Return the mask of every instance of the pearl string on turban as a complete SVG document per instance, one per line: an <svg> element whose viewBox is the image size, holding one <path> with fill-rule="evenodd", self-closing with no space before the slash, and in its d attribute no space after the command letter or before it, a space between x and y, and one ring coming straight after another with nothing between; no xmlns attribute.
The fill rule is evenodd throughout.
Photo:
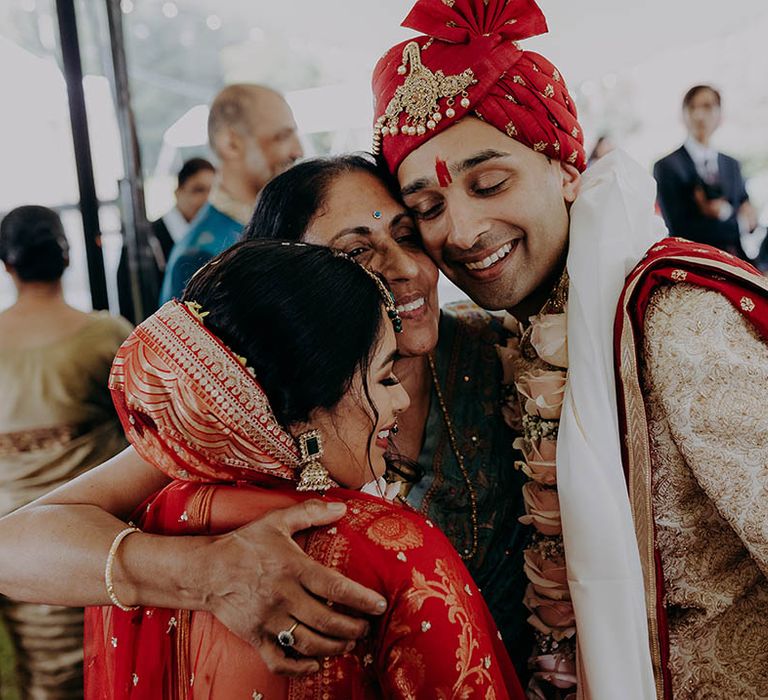
<svg viewBox="0 0 768 700"><path fill-rule="evenodd" d="M381 58L373 73L373 90L375 103L374 152L382 155L393 174L407 155L436 134L469 114L482 119L521 143L551 158L572 164L581 172L586 166L582 129L577 119L577 111L561 74L548 60L536 53L522 50L517 41L547 32L546 20L534 0L418 0L402 25L423 32L424 36L396 45Z"/></svg>

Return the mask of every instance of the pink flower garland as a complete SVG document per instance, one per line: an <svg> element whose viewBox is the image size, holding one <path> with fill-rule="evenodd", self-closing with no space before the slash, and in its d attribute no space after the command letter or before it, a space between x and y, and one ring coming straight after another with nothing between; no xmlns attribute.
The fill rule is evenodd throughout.
<svg viewBox="0 0 768 700"><path fill-rule="evenodd" d="M567 350L565 305L555 313L546 313L551 303L539 315L530 319L532 325L518 337L511 337L504 346L497 347L502 366L506 400L502 412L510 428L523 435L515 440L514 447L521 451L524 459L515 464L530 480L522 487L526 512L519 521L535 528L531 543L524 555L524 569L529 581L524 601L531 614L528 620L535 630L536 647L529 661L533 673L527 696L536 700L572 700L576 697L575 620L567 578L556 478L556 454L557 434L567 378ZM510 329L518 323L508 316L504 323Z"/></svg>

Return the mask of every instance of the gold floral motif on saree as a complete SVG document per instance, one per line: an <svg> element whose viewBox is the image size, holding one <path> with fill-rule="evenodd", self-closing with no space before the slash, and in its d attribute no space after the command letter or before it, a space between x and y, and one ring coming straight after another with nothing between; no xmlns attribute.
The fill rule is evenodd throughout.
<svg viewBox="0 0 768 700"><path fill-rule="evenodd" d="M394 684L404 700L418 700L418 692L423 686L425 675L425 665L423 656L416 648L400 647L393 650L389 665L394 668Z"/></svg>
<svg viewBox="0 0 768 700"><path fill-rule="evenodd" d="M343 573L347 570L351 550L350 543L347 537L336 532L332 535L328 528L312 531L304 548L307 555L322 565ZM326 657L322 662L320 671L311 675L298 679L292 679L288 686L288 700L328 700L336 677L336 673L343 674L343 670L339 669L332 671L333 662ZM360 502L350 501L356 504Z"/></svg>
<svg viewBox="0 0 768 700"><path fill-rule="evenodd" d="M486 682L492 686L492 680L484 661L478 652L480 646L477 638L479 631L467 609L466 600L472 591L456 587L453 582L462 580L461 571L444 560L438 559L435 563L434 573L440 578L432 580L414 568L412 575L412 587L406 595L406 606L414 617L422 608L425 601L432 598L442 601L447 609L448 621L460 627L456 656L457 668L459 674L452 689L452 694L445 697L462 697L460 692L473 682L477 683Z"/></svg>
<svg viewBox="0 0 768 700"><path fill-rule="evenodd" d="M349 500L345 522L354 530L358 532L364 533L366 529L374 519L379 516L391 513L391 508L381 503L361 499L359 500Z"/></svg>
<svg viewBox="0 0 768 700"><path fill-rule="evenodd" d="M388 550L405 550L418 548L423 545L423 536L416 525L411 521L401 517L394 513L389 513L374 520L366 530L367 537L373 542Z"/></svg>

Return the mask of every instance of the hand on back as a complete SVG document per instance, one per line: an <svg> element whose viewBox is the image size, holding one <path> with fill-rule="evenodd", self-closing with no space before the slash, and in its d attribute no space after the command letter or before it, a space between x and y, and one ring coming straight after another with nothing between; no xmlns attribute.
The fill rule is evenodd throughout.
<svg viewBox="0 0 768 700"><path fill-rule="evenodd" d="M327 601L358 611L361 616L382 614L387 606L381 596L315 561L306 555L291 537L297 532L334 522L343 516L346 507L342 504L310 500L269 514L232 532L213 539L209 556L211 591L207 607L231 631L257 648L271 672L289 675L301 675L318 671L317 658L344 653L354 647L354 641L368 633L368 624L364 617L352 617L335 611ZM294 631L296 654L287 655L277 642L278 633L291 627L297 620L299 624Z"/></svg>

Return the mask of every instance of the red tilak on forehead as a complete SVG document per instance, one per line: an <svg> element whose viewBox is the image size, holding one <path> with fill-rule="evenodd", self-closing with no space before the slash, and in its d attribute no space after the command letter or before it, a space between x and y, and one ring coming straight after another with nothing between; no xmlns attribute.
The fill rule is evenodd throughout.
<svg viewBox="0 0 768 700"><path fill-rule="evenodd" d="M446 162L437 157L435 165L435 170L439 185L442 187L447 187L453 182L447 166Z"/></svg>

